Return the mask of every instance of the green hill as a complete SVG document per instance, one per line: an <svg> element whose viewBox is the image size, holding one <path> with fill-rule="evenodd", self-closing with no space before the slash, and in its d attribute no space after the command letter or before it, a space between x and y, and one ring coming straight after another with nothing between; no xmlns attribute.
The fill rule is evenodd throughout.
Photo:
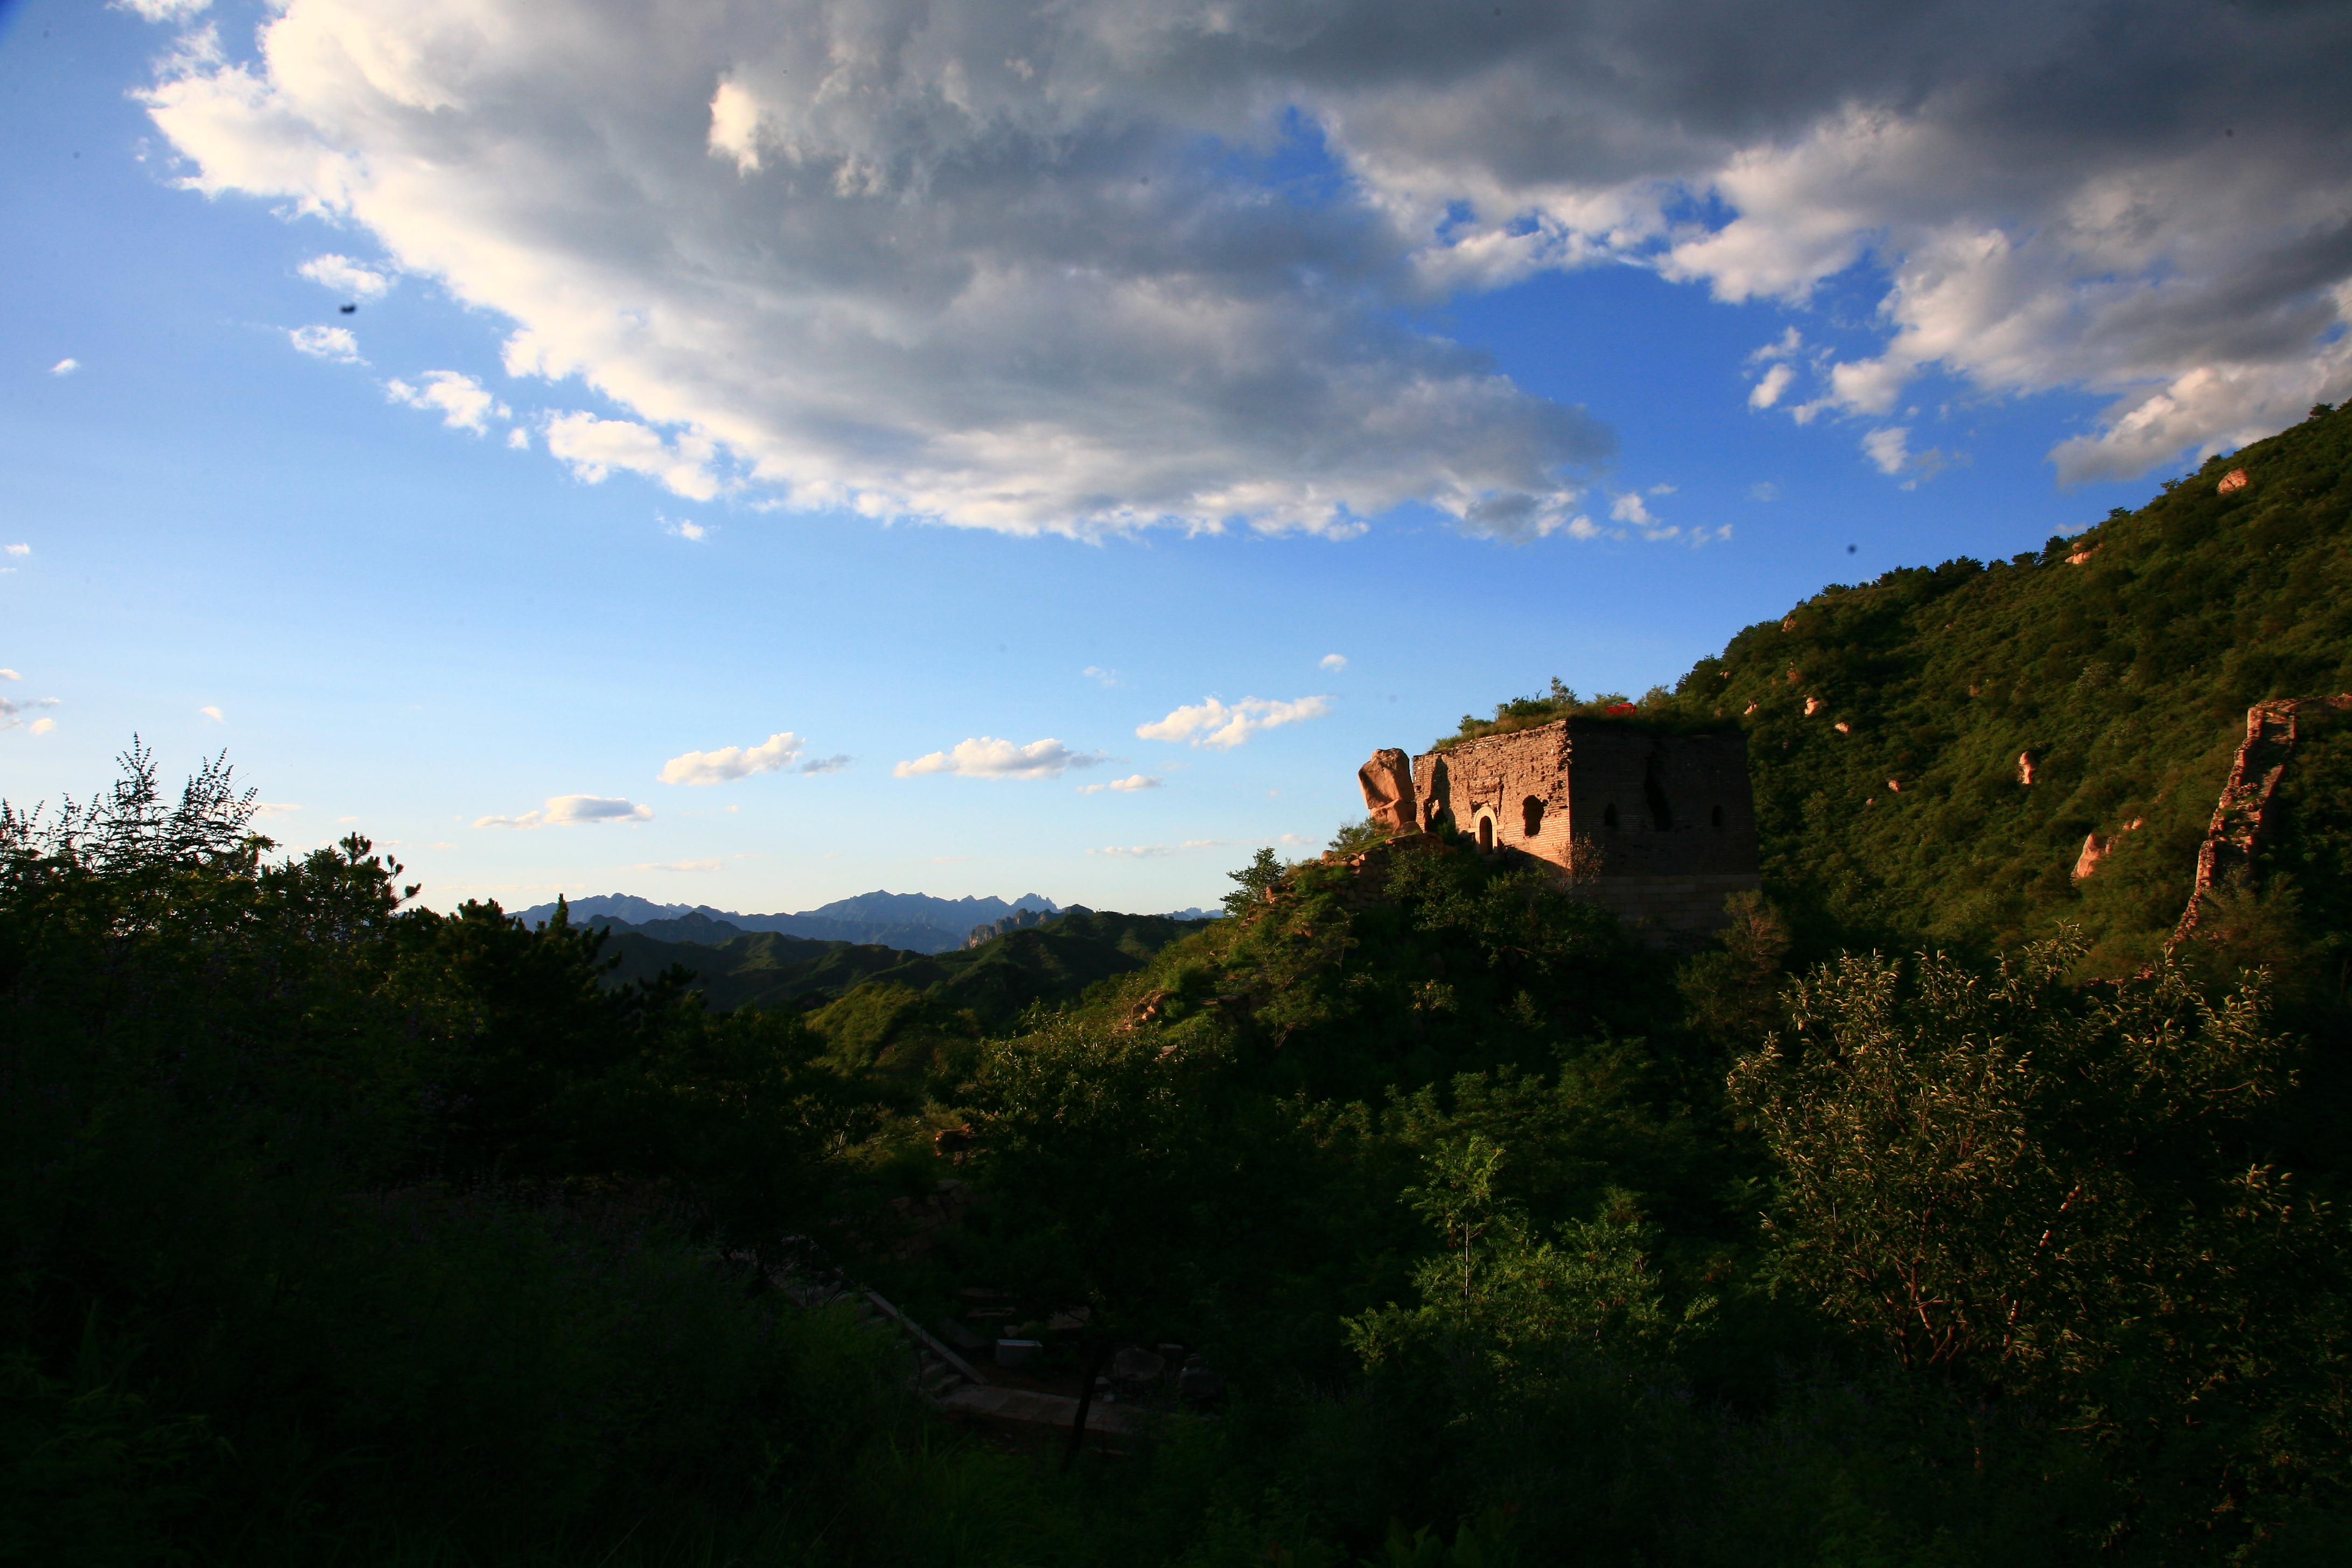
<svg viewBox="0 0 2352 1568"><path fill-rule="evenodd" d="M2352 691L2352 411L2318 409L2302 425L2205 465L2142 508L2006 562L1952 561L1825 589L1780 619L1748 626L1677 683L1643 698L1631 722L1740 722L1748 731L1768 889L1822 947L1834 942L2011 944L2074 921L2097 943L2094 964L2113 973L2144 964L2173 930L2191 888L2196 855L2254 701ZM2333 905L2346 867L2336 824L2352 797L2336 789L2325 740L2305 746L2289 770L2291 806L2306 822L2291 869L2310 909ZM1465 720L1465 734L1525 727L1589 705L1555 683L1553 693L1502 705L1492 721ZM2116 841L2088 879L2072 877L2087 834ZM2240 469L2248 482L2224 493L2221 481ZM2021 757L2032 756L2032 783L2021 783Z"/></svg>
<svg viewBox="0 0 2352 1568"><path fill-rule="evenodd" d="M929 1043L942 1038L972 1038L1009 1027L1034 1005L1074 1001L1097 983L1138 970L1165 946L1209 924L1159 916L1087 911L1052 918L1040 925L1015 930L973 949L928 955L868 944L809 941L766 931L739 935L714 945L660 941L635 931L613 930L604 952L620 960L605 979L609 986L653 981L675 965L690 971L709 1006L720 1012L744 1007L803 1011L842 1058L861 1067L929 1060Z"/></svg>
<svg viewBox="0 0 2352 1568"><path fill-rule="evenodd" d="M772 932L742 933L715 944L661 940L635 931L611 929L604 954L620 960L606 979L609 985L651 981L674 965L694 973L693 986L714 1010L727 1011L740 1007L798 1008L819 1005L874 976L898 968L920 956L887 946L798 938Z"/></svg>

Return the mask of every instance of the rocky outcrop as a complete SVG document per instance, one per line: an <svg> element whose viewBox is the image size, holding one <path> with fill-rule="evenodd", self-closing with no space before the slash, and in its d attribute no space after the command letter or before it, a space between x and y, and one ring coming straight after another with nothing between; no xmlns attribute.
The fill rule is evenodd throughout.
<svg viewBox="0 0 2352 1568"><path fill-rule="evenodd" d="M2078 882L2092 876L2098 866L2120 843L2124 837L2143 825L2143 819L2136 818L2119 827L2114 835L2104 837L2095 831L2087 834L2072 873L2072 879Z"/></svg>
<svg viewBox="0 0 2352 1568"><path fill-rule="evenodd" d="M2352 694L2336 696L2274 700L2254 704L2247 712L2246 731L2199 854L2193 891L2168 947L2169 951L2192 935L2217 884L2234 872L2249 875L2272 819L2272 801L2299 735L2352 713Z"/></svg>
<svg viewBox="0 0 2352 1568"><path fill-rule="evenodd" d="M2217 493L2226 495L2244 488L2251 482L2248 471L2242 468L2235 468L2226 473L2217 485Z"/></svg>
<svg viewBox="0 0 2352 1568"><path fill-rule="evenodd" d="M1418 832L1411 761L1403 751L1392 747L1377 750L1358 774L1368 814L1372 821L1397 835Z"/></svg>
<svg viewBox="0 0 2352 1568"><path fill-rule="evenodd" d="M1042 911L1032 909L1020 910L998 921L972 928L961 945L963 950L971 950L1015 931L1042 925L1067 915L1093 913L1084 906L1073 905L1057 911Z"/></svg>

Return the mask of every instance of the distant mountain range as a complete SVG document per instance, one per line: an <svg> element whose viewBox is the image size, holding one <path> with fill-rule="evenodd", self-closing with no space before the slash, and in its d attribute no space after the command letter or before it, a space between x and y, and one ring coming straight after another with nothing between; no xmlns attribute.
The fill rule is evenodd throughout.
<svg viewBox="0 0 2352 1568"><path fill-rule="evenodd" d="M926 954L958 950L972 929L1024 910L1055 914L1060 906L1033 892L1009 901L993 897L954 900L877 890L796 913L746 914L681 903L661 904L628 894L596 895L567 902L570 918L577 923L621 923L635 929L666 928L656 934L659 940L717 942L747 932L768 931L806 939L881 945ZM550 902L516 912L528 927L541 924L552 916L556 906ZM691 923L696 920L733 928L724 932Z"/></svg>
<svg viewBox="0 0 2352 1568"><path fill-rule="evenodd" d="M595 895L568 901L568 917L576 923L624 926L662 942L715 944L746 933L765 931L810 940L873 944L928 954L961 950L976 928L996 924L1025 912L1036 917L1062 912L1054 901L1031 892L1009 901L992 897L954 900L877 890L796 913L745 914L683 903L659 903L629 894ZM557 906L551 902L512 912L530 927L551 919ZM1205 919L1219 912L1192 909L1170 913L1176 920Z"/></svg>

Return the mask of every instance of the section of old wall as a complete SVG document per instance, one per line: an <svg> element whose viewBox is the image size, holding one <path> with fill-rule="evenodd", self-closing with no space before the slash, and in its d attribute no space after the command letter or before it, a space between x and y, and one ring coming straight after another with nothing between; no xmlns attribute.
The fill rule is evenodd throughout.
<svg viewBox="0 0 2352 1568"><path fill-rule="evenodd" d="M1528 731L1477 739L1413 759L1412 780L1420 820L1424 827L1449 815L1455 827L1486 847L1518 849L1576 874L1580 889L1629 920L1688 930L1721 924L1726 897L1759 887L1759 857L1744 736L1737 731L1680 736L1625 725L1570 719Z"/></svg>

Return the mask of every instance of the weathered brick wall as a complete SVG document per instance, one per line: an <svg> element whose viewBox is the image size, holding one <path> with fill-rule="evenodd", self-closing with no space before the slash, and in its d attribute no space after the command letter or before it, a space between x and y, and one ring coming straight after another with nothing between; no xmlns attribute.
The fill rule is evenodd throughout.
<svg viewBox="0 0 2352 1568"><path fill-rule="evenodd" d="M1582 891L1627 918L1683 929L1720 924L1725 897L1758 886L1758 848L1744 735L1736 731L1694 735L1662 734L1622 724L1568 719L1531 730L1479 739L1414 759L1412 775L1419 820L1425 827L1447 812L1459 830L1487 847L1517 849L1578 873Z"/></svg>

